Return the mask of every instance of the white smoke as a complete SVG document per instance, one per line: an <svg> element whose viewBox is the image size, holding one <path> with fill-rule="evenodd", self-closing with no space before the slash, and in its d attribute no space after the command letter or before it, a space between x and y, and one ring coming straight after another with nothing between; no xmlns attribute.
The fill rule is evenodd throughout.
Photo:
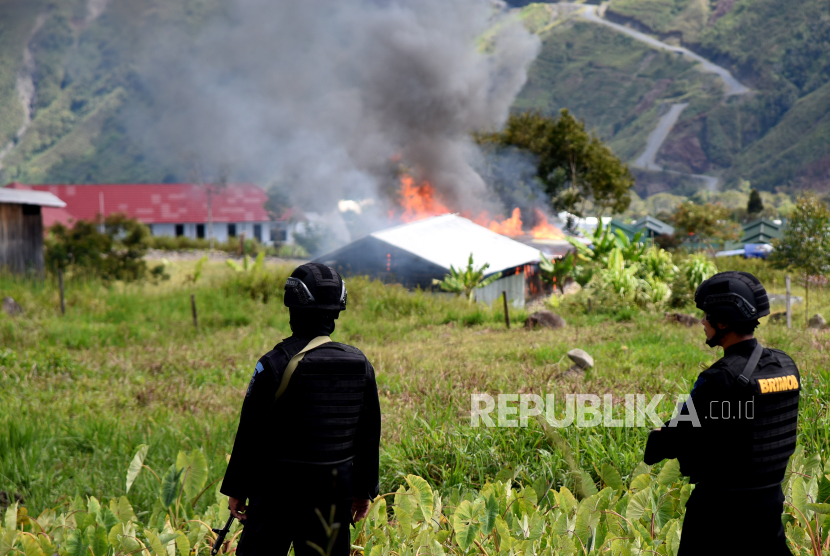
<svg viewBox="0 0 830 556"><path fill-rule="evenodd" d="M264 184L278 178L288 183L295 201L308 208L327 213L341 199L379 198L391 179L391 159L398 157L421 178L428 179L453 207L480 207L487 187L469 164L470 132L496 129L504 122L514 98L526 80L526 69L538 52L539 40L484 0L238 0L192 37L182 30L168 31L153 41L140 70L145 92L145 109L131 114L133 127L166 156L195 152L206 165L229 165L233 179L252 179Z"/></svg>

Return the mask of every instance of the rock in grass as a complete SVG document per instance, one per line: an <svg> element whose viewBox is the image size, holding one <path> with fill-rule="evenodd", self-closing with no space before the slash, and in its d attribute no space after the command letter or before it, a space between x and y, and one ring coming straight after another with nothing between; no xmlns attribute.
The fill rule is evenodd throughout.
<svg viewBox="0 0 830 556"><path fill-rule="evenodd" d="M568 352L567 355L575 364L579 368L583 370L594 366L594 361L592 357L588 353L581 349L573 349Z"/></svg>
<svg viewBox="0 0 830 556"><path fill-rule="evenodd" d="M808 324L809 327L815 329L821 329L826 327L827 323L823 316L817 313L809 319Z"/></svg>
<svg viewBox="0 0 830 556"><path fill-rule="evenodd" d="M701 319L691 315L679 313L665 313L665 317L670 321L679 323L689 327L700 324Z"/></svg>
<svg viewBox="0 0 830 556"><path fill-rule="evenodd" d="M770 314L768 322L771 323L780 324L786 322L786 312L778 312Z"/></svg>
<svg viewBox="0 0 830 556"><path fill-rule="evenodd" d="M12 298L7 296L3 300L3 309L8 315L13 316L19 315L23 313L22 307Z"/></svg>
<svg viewBox="0 0 830 556"><path fill-rule="evenodd" d="M534 313L529 316L525 323L525 328L545 327L553 329L563 328L566 327L566 322L562 317L547 310L542 310Z"/></svg>

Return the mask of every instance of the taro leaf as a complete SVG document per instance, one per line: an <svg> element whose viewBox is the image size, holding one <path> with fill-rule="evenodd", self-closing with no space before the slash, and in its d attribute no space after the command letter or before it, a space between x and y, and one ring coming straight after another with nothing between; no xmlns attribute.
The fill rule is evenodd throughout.
<svg viewBox="0 0 830 556"><path fill-rule="evenodd" d="M624 522L619 516L614 513L605 513L607 526L610 533L615 537L626 537L627 533L623 526Z"/></svg>
<svg viewBox="0 0 830 556"><path fill-rule="evenodd" d="M145 529L144 534L153 553L157 556L168 556L164 546L156 535L151 531Z"/></svg>
<svg viewBox="0 0 830 556"><path fill-rule="evenodd" d="M480 518L483 516L485 504L481 501L477 501L475 504L465 499L458 507L453 515L453 526L456 536L456 540L460 548L465 551L475 540L480 528Z"/></svg>
<svg viewBox="0 0 830 556"><path fill-rule="evenodd" d="M179 553L179 556L189 556L191 547L190 543L188 539L185 535L180 533L175 539L175 543Z"/></svg>
<svg viewBox="0 0 830 556"><path fill-rule="evenodd" d="M685 507L686 504L691 495L691 494L694 489L694 485L690 484L685 484L681 489L680 496L679 500L680 506Z"/></svg>
<svg viewBox="0 0 830 556"><path fill-rule="evenodd" d="M29 535L23 535L22 542L25 556L46 556L41 546L33 536Z"/></svg>
<svg viewBox="0 0 830 556"><path fill-rule="evenodd" d="M830 502L830 479L826 476L822 476L818 484L818 493L816 501L819 503L825 503ZM830 458L828 458L829 463L830 462Z"/></svg>
<svg viewBox="0 0 830 556"><path fill-rule="evenodd" d="M619 472L608 463L604 463L600 470L600 476L604 484L609 487L621 491L625 489Z"/></svg>
<svg viewBox="0 0 830 556"><path fill-rule="evenodd" d="M645 473L647 474L641 474L636 477L631 481L630 488L633 492L633 490L641 491L648 488L651 483L652 479L652 475Z"/></svg>
<svg viewBox="0 0 830 556"><path fill-rule="evenodd" d="M807 509L811 510L816 513L821 514L830 514L830 504L826 503L807 503L806 505Z"/></svg>
<svg viewBox="0 0 830 556"><path fill-rule="evenodd" d="M132 507L126 496L121 496L118 500L114 499L110 500L110 509L121 522L125 523L132 520L136 520L136 516Z"/></svg>
<svg viewBox="0 0 830 556"><path fill-rule="evenodd" d="M208 531L206 527L201 524L196 524L198 525L192 528L188 535L188 541L190 544L190 546L197 546L205 537Z"/></svg>
<svg viewBox="0 0 830 556"><path fill-rule="evenodd" d="M629 498L625 517L632 522L639 520L650 506L651 498L651 490L641 490Z"/></svg>
<svg viewBox="0 0 830 556"><path fill-rule="evenodd" d="M101 507L100 502L93 496L88 497L88 502L87 509L88 513L92 515L97 516L98 513Z"/></svg>
<svg viewBox="0 0 830 556"><path fill-rule="evenodd" d="M559 504L562 509L566 514L570 514L572 510L578 507L578 503L575 497L568 488L563 486L560 489L558 498Z"/></svg>
<svg viewBox="0 0 830 556"><path fill-rule="evenodd" d="M78 529L83 531L88 527L93 525L96 523L96 519L95 515L84 512L79 512L74 514L74 518Z"/></svg>
<svg viewBox="0 0 830 556"><path fill-rule="evenodd" d="M654 494L655 499L652 504L656 507L656 511L654 511L655 520L658 530L662 529L670 520L672 516L672 498L668 496L664 496L658 499L655 492Z"/></svg>
<svg viewBox="0 0 830 556"><path fill-rule="evenodd" d="M510 534L509 527L505 520L499 515L495 518L495 529L498 533L499 539L503 541L510 538Z"/></svg>
<svg viewBox="0 0 830 556"><path fill-rule="evenodd" d="M97 519L98 523L104 527L108 531L118 523L119 523L119 519L117 517L110 508L105 506L101 506L99 510L97 515Z"/></svg>
<svg viewBox="0 0 830 556"><path fill-rule="evenodd" d="M0 556L6 556L13 548L13 546L17 538L18 532L15 530L8 530L1 534L0 535Z"/></svg>
<svg viewBox="0 0 830 556"><path fill-rule="evenodd" d="M667 548L668 556L677 556L679 548L681 531L679 522L675 520L669 527L666 535L665 544Z"/></svg>
<svg viewBox="0 0 830 556"><path fill-rule="evenodd" d="M179 492L180 481L182 470L178 470L176 464L172 464L164 476L163 476L160 489L160 499L164 507L168 508L174 503Z"/></svg>
<svg viewBox="0 0 830 556"><path fill-rule="evenodd" d="M661 471L658 477L658 483L659 485L668 487L681 477L679 460L675 459L671 459L666 462Z"/></svg>
<svg viewBox="0 0 830 556"><path fill-rule="evenodd" d="M107 531L102 526L88 526L85 533L86 539L94 555L95 556L104 556L107 554L109 547L107 536Z"/></svg>
<svg viewBox="0 0 830 556"><path fill-rule="evenodd" d="M394 506L394 510L395 514L398 524L401 529L402 533L405 537L409 535L411 531L412 527L412 516L410 512L400 506Z"/></svg>
<svg viewBox="0 0 830 556"><path fill-rule="evenodd" d="M45 535L38 535L38 541L42 550L46 555L50 556L58 552L49 536Z"/></svg>
<svg viewBox="0 0 830 556"><path fill-rule="evenodd" d="M394 496L394 506L402 509L408 512L411 516L417 507L417 503L414 499L413 495L407 492L405 488L401 485Z"/></svg>
<svg viewBox="0 0 830 556"><path fill-rule="evenodd" d="M76 529L68 538L66 542L66 546L67 556L87 556L88 550L88 545L85 536L80 529Z"/></svg>
<svg viewBox="0 0 830 556"><path fill-rule="evenodd" d="M581 470L579 477L582 495L585 498L592 496L598 493L598 490L591 475L585 470Z"/></svg>
<svg viewBox="0 0 830 556"><path fill-rule="evenodd" d="M206 459L202 451L197 449L188 454L181 452L178 453L176 464L177 470L183 472L184 480L184 489L188 499L193 499L200 493L206 482L208 477L208 467Z"/></svg>
<svg viewBox="0 0 830 556"><path fill-rule="evenodd" d="M16 529L17 527L18 503L16 502L8 506L5 513L4 521L4 525L5 529L12 531Z"/></svg>
<svg viewBox="0 0 830 556"><path fill-rule="evenodd" d="M799 511L796 512L797 518L802 524L804 526L808 525L805 521L807 518L807 497L802 477L797 477L792 482L792 491L791 495L792 501L792 505Z"/></svg>
<svg viewBox="0 0 830 556"><path fill-rule="evenodd" d="M484 512L481 518L481 530L483 534L488 535L491 533L495 524L495 520L499 513L499 506L493 493L492 492L484 498L485 502Z"/></svg>
<svg viewBox="0 0 830 556"><path fill-rule="evenodd" d="M143 444L139 446L137 451L129 466L126 477L126 492L128 492L141 470L149 449L149 446Z"/></svg>
<svg viewBox="0 0 830 556"><path fill-rule="evenodd" d="M429 521L432 516L434 499L432 490L423 478L413 475L407 475L405 479L411 488L412 499L414 500L417 506L412 516L418 521Z"/></svg>
<svg viewBox="0 0 830 556"><path fill-rule="evenodd" d="M110 545L113 546L116 552L120 551L121 546L121 542L120 537L124 534L123 527L124 527L123 523L118 523L110 529L109 533L107 538Z"/></svg>
<svg viewBox="0 0 830 556"><path fill-rule="evenodd" d="M650 473L651 467L643 462L641 460L632 472L631 476L632 480L638 476L644 474Z"/></svg>
<svg viewBox="0 0 830 556"><path fill-rule="evenodd" d="M537 500L544 500L549 484L545 476L541 476L536 479L532 482L532 487L536 493L537 497Z"/></svg>

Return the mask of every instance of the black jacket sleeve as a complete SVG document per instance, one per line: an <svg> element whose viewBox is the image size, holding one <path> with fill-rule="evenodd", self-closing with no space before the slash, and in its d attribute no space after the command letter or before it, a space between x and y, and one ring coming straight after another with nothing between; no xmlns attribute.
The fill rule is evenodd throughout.
<svg viewBox="0 0 830 556"><path fill-rule="evenodd" d="M360 499L374 499L379 493L379 450L381 431L381 414L376 379L373 367L367 362L367 367L368 378L364 394L363 403L355 435L356 454L353 466L353 497Z"/></svg>
<svg viewBox="0 0 830 556"><path fill-rule="evenodd" d="M733 425L729 420L719 419L719 413L722 403L730 401L733 394L725 379L726 370L714 366L700 374L687 401L678 415L682 418L667 422L660 430L650 432L644 456L645 463L651 465L665 459L679 459L682 474L695 478L705 474L717 461L711 455L721 453L733 435Z"/></svg>
<svg viewBox="0 0 830 556"><path fill-rule="evenodd" d="M253 491L249 482L256 477L251 471L258 456L258 451L262 444L260 440L263 428L267 418L266 413L273 401L277 386L276 376L267 358L262 357L256 366L243 403L239 424L231 456L220 491L224 494L244 501Z"/></svg>

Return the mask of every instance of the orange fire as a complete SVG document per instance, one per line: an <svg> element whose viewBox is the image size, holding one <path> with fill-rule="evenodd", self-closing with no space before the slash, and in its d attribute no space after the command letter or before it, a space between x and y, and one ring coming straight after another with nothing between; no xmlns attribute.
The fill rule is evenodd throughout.
<svg viewBox="0 0 830 556"><path fill-rule="evenodd" d="M538 223L530 232L534 239L564 240L564 235L562 231L548 222L547 217L538 209L536 209L536 215Z"/></svg>
<svg viewBox="0 0 830 556"><path fill-rule="evenodd" d="M513 237L523 235L521 215L520 209L518 207L513 210L511 218L505 220L501 222L493 220L487 226L490 230L500 234Z"/></svg>
<svg viewBox="0 0 830 556"><path fill-rule="evenodd" d="M424 182L419 185L415 185L412 177L407 175L401 176L401 201L404 211L400 216L401 220L407 223L412 222L433 216L451 212L448 208L435 199L434 193L434 189L428 182Z"/></svg>
<svg viewBox="0 0 830 556"><path fill-rule="evenodd" d="M451 212L451 210L435 198L435 190L429 182L423 182L417 185L411 176L405 174L400 177L401 187L401 205L404 211L396 218L407 223ZM511 217L503 220L494 219L485 211L475 216L468 213L461 213L478 224L502 235L513 237L525 235L520 208L513 208ZM539 223L529 232L534 239L564 239L563 232L548 222L544 214L537 209L536 219ZM395 211L389 211L390 220L395 218Z"/></svg>

